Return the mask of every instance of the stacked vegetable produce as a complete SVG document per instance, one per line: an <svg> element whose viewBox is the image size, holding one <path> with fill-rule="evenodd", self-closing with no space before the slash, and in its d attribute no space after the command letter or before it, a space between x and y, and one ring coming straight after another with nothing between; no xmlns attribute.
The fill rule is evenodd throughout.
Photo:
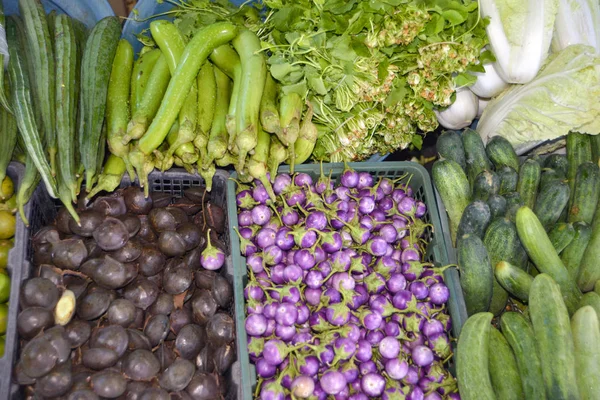
<svg viewBox="0 0 600 400"><path fill-rule="evenodd" d="M104 117L109 74L120 32L120 23L116 17L104 18L89 33L84 25L66 15L51 13L46 15L40 0L19 0L20 16L7 16L6 21L6 32L9 54L7 75L9 79L1 86L4 90L1 102L6 112L2 117L3 131L2 161L12 156L26 165L25 175L18 190L16 201L23 221L27 224L23 208L41 180L52 197L59 198L78 221L74 208L84 176L88 192L96 181L104 159Z"/></svg>
<svg viewBox="0 0 600 400"><path fill-rule="evenodd" d="M0 165L0 358L4 353L5 333L6 333L8 314L8 304L6 304L9 299L10 293L11 280L6 271L8 261L9 253L14 244L14 238L16 226L16 219L14 214L16 197L14 193L13 181L5 174L6 168ZM0 115L6 112L4 110L0 110Z"/></svg>
<svg viewBox="0 0 600 400"><path fill-rule="evenodd" d="M452 238L455 242L462 288L469 317L460 335L457 353L457 375L461 396L466 399L501 398L511 395L517 398L594 398L600 385L600 253L600 175L598 152L593 150L591 135L568 133L566 155L553 154L544 158L532 156L521 163L507 139L496 135L485 148L478 133L467 129L460 135L452 131L443 133L436 144L442 158L433 165L433 178L449 215ZM489 324L494 317L503 334Z"/></svg>
<svg viewBox="0 0 600 400"><path fill-rule="evenodd" d="M146 198L140 188L129 187L110 196L97 198L89 208L79 209L80 224L76 223L65 208L60 209L53 224L41 228L32 239L34 276L23 283L21 288L17 326L22 345L15 369L15 380L22 385L26 396L49 398L179 398L210 399L222 398L230 387L224 377L236 359L235 328L231 313L233 293L231 284L221 272L228 246L224 241L226 219L223 211L202 187L186 189L182 198L174 199L169 193L153 193Z"/></svg>
<svg viewBox="0 0 600 400"><path fill-rule="evenodd" d="M409 176L376 179L368 172L357 172L346 166L337 185L323 173L315 182L307 173L279 174L274 179L275 202L271 201L264 186L256 180L252 187L240 185L237 192L238 226L242 254L246 257L249 278L244 293L246 298L248 349L259 378L255 396L262 399L307 398L325 399L331 396L355 399L380 398L458 398L455 380L446 368L452 353L449 341L450 319L445 306L449 298L449 290L443 282L442 270L423 260L428 243L423 236L432 229L423 220L428 212L424 203L415 199Z"/></svg>

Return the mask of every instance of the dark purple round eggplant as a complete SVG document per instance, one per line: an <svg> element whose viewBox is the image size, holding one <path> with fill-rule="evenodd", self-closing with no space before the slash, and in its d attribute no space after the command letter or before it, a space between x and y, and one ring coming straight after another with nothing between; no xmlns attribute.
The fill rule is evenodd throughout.
<svg viewBox="0 0 600 400"><path fill-rule="evenodd" d="M135 214L148 214L153 206L153 201L151 196L145 197L142 189L138 187L132 187L125 188L122 193L125 204L128 211Z"/></svg>
<svg viewBox="0 0 600 400"><path fill-rule="evenodd" d="M17 318L17 328L20 336L25 339L30 339L38 335L43 330L49 328L54 325L54 316L52 311L41 307L30 307L20 312Z"/></svg>
<svg viewBox="0 0 600 400"><path fill-rule="evenodd" d="M107 289L118 289L125 286L131 279L130 273L128 273L127 266L109 256L105 256L92 273L91 277L98 285Z"/></svg>
<svg viewBox="0 0 600 400"><path fill-rule="evenodd" d="M63 278L63 283L66 289L71 290L78 300L86 291L89 284L89 280L87 280L79 276L71 275L65 275Z"/></svg>
<svg viewBox="0 0 600 400"><path fill-rule="evenodd" d="M141 350L151 350L152 347L148 338L140 331L136 329L127 329L128 339L128 351L132 351L140 349Z"/></svg>
<svg viewBox="0 0 600 400"><path fill-rule="evenodd" d="M49 342L56 352L57 356L57 363L61 364L65 362L70 358L71 352L71 344L68 338L65 328L57 325L45 331L45 332L42 338Z"/></svg>
<svg viewBox="0 0 600 400"><path fill-rule="evenodd" d="M136 308L134 304L130 301L126 299L115 299L110 305L107 311L107 317L110 323L114 325L119 325L124 327L128 327L135 319L136 315Z"/></svg>
<svg viewBox="0 0 600 400"><path fill-rule="evenodd" d="M88 341L91 335L91 327L89 323L78 319L74 319L65 326L66 335L71 345L71 348L77 348L81 346Z"/></svg>
<svg viewBox="0 0 600 400"><path fill-rule="evenodd" d="M116 217L125 214L127 211L123 197L119 196L106 196L97 198L93 203L91 208L101 213L106 216Z"/></svg>
<svg viewBox="0 0 600 400"><path fill-rule="evenodd" d="M43 278L49 279L55 286L63 286L63 276L60 270L54 266L47 264L39 265L39 269L37 275L38 277Z"/></svg>
<svg viewBox="0 0 600 400"><path fill-rule="evenodd" d="M189 218L185 211L180 208L176 207L167 207L166 209L173 215L176 221L176 223L177 227L178 227L183 224L189 222Z"/></svg>
<svg viewBox="0 0 600 400"><path fill-rule="evenodd" d="M192 311L194 320L197 323L201 325L205 325L212 316L217 312L218 306L215 300L212 296L210 291L202 289L197 291L196 292L191 300Z"/></svg>
<svg viewBox="0 0 600 400"><path fill-rule="evenodd" d="M88 251L83 240L79 239L65 239L52 244L53 258L53 264L57 267L63 269L77 270L88 257Z"/></svg>
<svg viewBox="0 0 600 400"><path fill-rule="evenodd" d="M141 400L170 400L170 396L168 392L163 389L159 388L152 387L147 389L143 392L139 398Z"/></svg>
<svg viewBox="0 0 600 400"><path fill-rule="evenodd" d="M105 254L101 256L96 258L90 258L81 265L79 272L87 276L91 279L92 279L95 272L104 261Z"/></svg>
<svg viewBox="0 0 600 400"><path fill-rule="evenodd" d="M188 289L192 284L193 278L193 274L191 269L181 262L174 265L172 264L167 267L163 273L163 277L162 286L164 291L170 294L175 295L182 293Z"/></svg>
<svg viewBox="0 0 600 400"><path fill-rule="evenodd" d="M193 322L193 318L191 310L185 308L177 309L171 312L170 317L170 323L171 331L177 335L178 335L181 329L185 326Z"/></svg>
<svg viewBox="0 0 600 400"><path fill-rule="evenodd" d="M77 303L77 316L82 319L90 321L102 316L107 310L114 298L114 292L100 287L94 287L93 291L88 289L87 294L83 295Z"/></svg>
<svg viewBox="0 0 600 400"><path fill-rule="evenodd" d="M72 388L73 391L78 390L91 389L89 382L91 377L95 372L80 364L75 364L72 368L72 374L73 380L72 378L73 383Z"/></svg>
<svg viewBox="0 0 600 400"><path fill-rule="evenodd" d="M157 241L157 234L153 229L150 223L148 216L144 215L139 215L138 217L140 221L140 228L136 236L136 237L144 240L151 243Z"/></svg>
<svg viewBox="0 0 600 400"><path fill-rule="evenodd" d="M181 236L184 241L186 245L186 251L189 251L199 246L205 240L205 236L203 231L199 227L194 224L190 222L186 222L177 228L177 233Z"/></svg>
<svg viewBox="0 0 600 400"><path fill-rule="evenodd" d="M118 362L119 356L116 352L111 349L102 347L96 348L88 348L83 350L82 355L82 364L85 366L94 370L102 370L113 366Z"/></svg>
<svg viewBox="0 0 600 400"><path fill-rule="evenodd" d="M41 228L32 238L32 243L34 248L42 244L50 244L55 243L61 240L61 235L58 229L54 226L50 225L51 226L46 226Z"/></svg>
<svg viewBox="0 0 600 400"><path fill-rule="evenodd" d="M150 194L150 197L152 197L153 203L154 208L164 208L168 206L171 202L172 200L172 196L168 193L158 192L154 192Z"/></svg>
<svg viewBox="0 0 600 400"><path fill-rule="evenodd" d="M204 373L210 373L214 372L215 368L214 360L212 355L215 349L211 348L211 346L205 346L198 354L195 359L195 363L197 372Z"/></svg>
<svg viewBox="0 0 600 400"><path fill-rule="evenodd" d="M125 224L118 219L113 217L106 217L102 223L93 231L93 236L99 247L105 251L114 251L123 247L129 239L129 231Z"/></svg>
<svg viewBox="0 0 600 400"><path fill-rule="evenodd" d="M177 392L173 392L170 394L171 398L171 400L193 400L193 398L185 391L181 391Z"/></svg>
<svg viewBox="0 0 600 400"><path fill-rule="evenodd" d="M146 382L136 381L129 381L127 385L127 389L124 395L123 400L139 400L141 395L144 391L151 386Z"/></svg>
<svg viewBox="0 0 600 400"><path fill-rule="evenodd" d="M160 363L153 353L147 350L135 350L127 355L124 360L122 367L123 373L130 379L138 381L148 381L156 376L160 370Z"/></svg>
<svg viewBox="0 0 600 400"><path fill-rule="evenodd" d="M174 231L177 226L177 222L173 214L169 212L166 208L153 208L148 215L148 219L154 231L160 233L166 231Z"/></svg>
<svg viewBox="0 0 600 400"><path fill-rule="evenodd" d="M14 371L13 369L14 379L19 385L33 385L36 381L37 380L27 375L23 370L22 362L20 360L15 366Z"/></svg>
<svg viewBox="0 0 600 400"><path fill-rule="evenodd" d="M179 257L184 255L186 251L186 243L179 233L175 231L164 231L160 233L158 240L158 246L161 252L170 257Z"/></svg>
<svg viewBox="0 0 600 400"><path fill-rule="evenodd" d="M195 367L193 363L188 360L180 358L174 361L161 375L159 379L159 385L164 389L170 392L175 392L183 390L190 382L195 372Z"/></svg>
<svg viewBox="0 0 600 400"><path fill-rule="evenodd" d="M85 237L92 237L94 232L97 230L104 220L104 215L101 213L92 209L87 209L78 213L80 220L80 225L78 226L76 222L72 218L69 222L69 228L74 234Z"/></svg>
<svg viewBox="0 0 600 400"><path fill-rule="evenodd" d="M217 379L213 374L196 373L187 387L186 390L194 400L211 400L221 398L221 390Z"/></svg>
<svg viewBox="0 0 600 400"><path fill-rule="evenodd" d="M215 346L221 346L233 342L235 339L235 324L232 318L228 314L222 313L217 313L210 318L206 326L206 330L208 341Z"/></svg>
<svg viewBox="0 0 600 400"><path fill-rule="evenodd" d="M184 197L188 199L197 204L202 204L207 201L211 199L211 195L210 192L207 192L205 186L195 186L197 187L192 187L184 190Z"/></svg>
<svg viewBox="0 0 600 400"><path fill-rule="evenodd" d="M206 335L203 328L194 324L188 324L180 330L175 341L175 347L180 357L189 360L193 360L205 345L206 339Z"/></svg>
<svg viewBox="0 0 600 400"><path fill-rule="evenodd" d="M96 239L90 238L86 238L84 241L88 254L87 259L90 259L101 258L105 253L98 245L95 240Z"/></svg>
<svg viewBox="0 0 600 400"><path fill-rule="evenodd" d="M211 290L214 282L214 278L217 274L217 272L203 269L198 269L200 270L195 271L195 283L198 288L203 289Z"/></svg>
<svg viewBox="0 0 600 400"><path fill-rule="evenodd" d="M232 286L227 279L222 276L218 274L215 274L213 281L211 293L213 297L216 301L218 305L222 308L226 309L231 304L233 297L233 290Z"/></svg>
<svg viewBox="0 0 600 400"><path fill-rule="evenodd" d="M59 291L55 284L51 280L44 278L38 278L40 277L27 280L21 287L20 300L22 307L32 307L36 306L49 309L53 309L58 301L59 297Z"/></svg>
<svg viewBox="0 0 600 400"><path fill-rule="evenodd" d="M139 232L141 228L141 223L140 219L137 215L131 214L125 214L118 217L117 218L126 226L129 233L129 237L132 238L136 236Z"/></svg>
<svg viewBox="0 0 600 400"><path fill-rule="evenodd" d="M141 254L137 261L139 264L139 271L142 275L147 276L153 276L161 272L165 267L167 261L166 256L162 253L154 246L144 246Z"/></svg>
<svg viewBox="0 0 600 400"><path fill-rule="evenodd" d="M139 308L136 307L136 312L134 321L130 324L128 328L131 329L143 329L145 318L145 312Z"/></svg>
<svg viewBox="0 0 600 400"><path fill-rule="evenodd" d="M97 373L91 376L91 386L94 393L103 398L116 398L125 393L127 386L127 381L123 376L123 375L115 371L110 370L106 370Z"/></svg>
<svg viewBox="0 0 600 400"><path fill-rule="evenodd" d="M236 352L234 343L230 343L219 346L213 353L212 356L215 367L218 374L223 375L227 372L236 359Z"/></svg>
<svg viewBox="0 0 600 400"><path fill-rule="evenodd" d="M62 396L68 392L72 385L71 365L68 363L63 365L58 366L46 375L37 380L34 386L35 392L38 395L47 398L54 398Z"/></svg>
<svg viewBox="0 0 600 400"><path fill-rule="evenodd" d="M67 400L100 400L100 397L90 389L79 389L77 390L72 390L69 394Z"/></svg>
<svg viewBox="0 0 600 400"><path fill-rule="evenodd" d="M167 336L170 328L169 319L167 315L158 314L153 316L148 320L144 329L144 334L149 340L152 347L154 347L161 343Z"/></svg>
<svg viewBox="0 0 600 400"><path fill-rule="evenodd" d="M53 263L52 258L52 243L43 243L38 245L34 245L33 261L34 265L51 264Z"/></svg>
<svg viewBox="0 0 600 400"><path fill-rule="evenodd" d="M201 267L200 259L202 251L204 250L204 248L200 246L198 246L185 254L183 258L183 262L191 269L195 271L195 270L199 270Z"/></svg>
<svg viewBox="0 0 600 400"><path fill-rule="evenodd" d="M20 361L23 373L33 378L39 378L47 374L54 368L58 361L58 354L57 352L50 342L43 337L37 337L27 343L21 352Z"/></svg>
<svg viewBox="0 0 600 400"><path fill-rule="evenodd" d="M169 207L174 208L178 208L184 211L188 216L192 216L199 212L202 209L201 202L195 202L185 197L175 199Z"/></svg>
<svg viewBox="0 0 600 400"><path fill-rule="evenodd" d="M69 212L65 207L62 207L58 210L55 222L56 227L58 231L64 234L72 234L71 230L69 226L70 222L73 218Z"/></svg>
<svg viewBox="0 0 600 400"><path fill-rule="evenodd" d="M204 208L203 217L205 220L208 227L215 230L217 233L221 234L225 232L226 224L226 218L225 213L222 207L218 206L212 202L208 202Z"/></svg>
<svg viewBox="0 0 600 400"><path fill-rule="evenodd" d="M160 362L161 370L165 370L167 368L177 359L177 355L175 351L175 346L174 341L164 341L154 350L154 354Z"/></svg>
<svg viewBox="0 0 600 400"><path fill-rule="evenodd" d="M90 341L90 347L94 348L99 347L109 348L117 353L118 357L120 357L127 351L129 338L126 329L119 325L109 325L109 326L95 330L92 334Z"/></svg>
<svg viewBox="0 0 600 400"><path fill-rule="evenodd" d="M124 298L129 300L138 308L145 310L155 302L159 294L160 290L156 284L146 278L138 277L131 283L124 288L122 293Z"/></svg>
<svg viewBox="0 0 600 400"><path fill-rule="evenodd" d="M153 315L161 314L166 315L170 315L174 308L174 300L172 295L168 293L161 293L153 305L147 310Z"/></svg>
<svg viewBox="0 0 600 400"><path fill-rule="evenodd" d="M116 260L123 263L130 263L135 261L139 258L142 253L143 247L139 240L131 239L120 249L110 253L110 256Z"/></svg>

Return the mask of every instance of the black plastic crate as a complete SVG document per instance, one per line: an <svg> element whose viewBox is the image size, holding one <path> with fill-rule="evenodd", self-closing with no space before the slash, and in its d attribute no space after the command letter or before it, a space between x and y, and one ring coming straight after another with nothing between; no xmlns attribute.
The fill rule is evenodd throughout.
<svg viewBox="0 0 600 400"><path fill-rule="evenodd" d="M32 265L29 261L33 253L31 238L42 227L52 223L62 205L59 201L50 197L42 184L38 186L26 210L30 224L27 230L19 219L22 230L17 229L19 244L11 254L14 266L19 266L18 280L14 279L11 286L9 325L6 342L6 349L11 351L11 356L6 355L1 361L5 364L0 375L0 400L8 399L13 400L24 398L21 388L12 379L12 367L16 364L19 348L19 340L16 330L16 319L19 309L19 288L22 281L32 275ZM200 176L190 174L182 169L173 169L163 173L154 170L149 176L150 192L159 192L171 194L175 198L183 197L183 191L189 188L202 186L204 181ZM223 208L227 214L227 183L229 175L226 171L217 170L213 180L212 190L210 194L212 201ZM237 360L226 375L227 387L227 400L241 398L241 377L239 358L239 343L237 353ZM231 256L228 256L221 272L233 285L233 265ZM134 185L138 186L138 181L132 182L125 174L120 186L122 188ZM226 230L223 235L229 254L231 250L229 230ZM230 310L232 317L236 320L233 303ZM8 333L13 333L9 340Z"/></svg>

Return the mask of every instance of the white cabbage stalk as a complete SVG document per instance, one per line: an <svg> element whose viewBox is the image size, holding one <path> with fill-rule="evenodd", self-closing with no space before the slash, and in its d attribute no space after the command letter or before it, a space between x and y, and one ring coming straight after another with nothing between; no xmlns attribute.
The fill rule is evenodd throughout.
<svg viewBox="0 0 600 400"><path fill-rule="evenodd" d="M477 115L478 109L478 99L476 95L467 88L459 88L456 93L456 98L453 104L441 111L434 111L440 124L445 128L455 130L464 128L470 126Z"/></svg>
<svg viewBox="0 0 600 400"><path fill-rule="evenodd" d="M477 76L477 82L468 88L479 97L488 98L496 96L510 85L500 77L493 63L489 63L484 65L485 73L477 72L472 72L473 75Z"/></svg>
<svg viewBox="0 0 600 400"><path fill-rule="evenodd" d="M478 109L477 118L480 118L483 113L483 112L489 103L490 101L490 99L484 98L479 98L478 101Z"/></svg>
<svg viewBox="0 0 600 400"><path fill-rule="evenodd" d="M593 47L600 53L600 3L596 0L559 0L559 6L554 29L554 34L552 42L552 51L557 52L573 44L585 44Z"/></svg>
<svg viewBox="0 0 600 400"><path fill-rule="evenodd" d="M489 17L490 22L486 29L492 50L497 60L498 73L506 82L522 84L528 83L536 76L548 54L553 32L554 24L558 6L558 0L480 0L480 9L482 17Z"/></svg>

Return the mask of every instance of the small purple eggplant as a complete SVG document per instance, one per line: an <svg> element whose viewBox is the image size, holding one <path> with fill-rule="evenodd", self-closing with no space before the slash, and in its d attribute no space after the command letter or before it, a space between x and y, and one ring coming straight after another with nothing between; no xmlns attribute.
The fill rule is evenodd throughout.
<svg viewBox="0 0 600 400"><path fill-rule="evenodd" d="M220 249L216 247L212 246L211 241L210 235L211 229L208 229L207 234L207 243L206 247L202 253L201 252L200 263L202 267L208 270L216 270L220 269L223 265L225 261L225 253Z"/></svg>

